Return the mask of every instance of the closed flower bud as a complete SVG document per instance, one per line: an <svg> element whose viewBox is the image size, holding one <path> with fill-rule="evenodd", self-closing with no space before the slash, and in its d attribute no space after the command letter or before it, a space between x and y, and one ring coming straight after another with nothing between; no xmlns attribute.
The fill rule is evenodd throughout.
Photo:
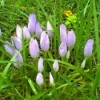
<svg viewBox="0 0 100 100"><path fill-rule="evenodd" d="M86 60L85 58L81 64L81 68L84 68L86 63L87 58Z"/></svg>
<svg viewBox="0 0 100 100"><path fill-rule="evenodd" d="M37 38L40 39L42 31L42 29L39 23L40 22L36 22L36 30L35 30Z"/></svg>
<svg viewBox="0 0 100 100"><path fill-rule="evenodd" d="M69 49L72 49L74 46L76 41L76 37L74 31L72 30L68 32L68 39L67 43L68 41L67 45Z"/></svg>
<svg viewBox="0 0 100 100"><path fill-rule="evenodd" d="M14 63L14 66L17 68L21 67L23 65L20 63L23 63L23 58L21 54L22 53L18 53L18 54L13 61L17 63Z"/></svg>
<svg viewBox="0 0 100 100"><path fill-rule="evenodd" d="M85 45L84 52L84 56L86 57L90 57L92 54L93 47L94 41L91 39L89 39Z"/></svg>
<svg viewBox="0 0 100 100"><path fill-rule="evenodd" d="M38 43L36 39L32 39L32 37L29 44L29 52L32 58L34 58L38 57L39 53L39 47Z"/></svg>
<svg viewBox="0 0 100 100"><path fill-rule="evenodd" d="M53 86L55 85L53 76L52 75L50 71L49 76L50 85Z"/></svg>
<svg viewBox="0 0 100 100"><path fill-rule="evenodd" d="M25 25L23 28L23 35L24 39L29 39L31 36L27 27Z"/></svg>
<svg viewBox="0 0 100 100"><path fill-rule="evenodd" d="M61 24L60 27L60 38L61 42L63 42L67 44L67 37L66 26L63 24Z"/></svg>
<svg viewBox="0 0 100 100"><path fill-rule="evenodd" d="M2 37L2 32L0 28L0 37Z"/></svg>
<svg viewBox="0 0 100 100"><path fill-rule="evenodd" d="M66 44L62 42L59 47L59 54L62 58L63 57L67 54L67 48Z"/></svg>
<svg viewBox="0 0 100 100"><path fill-rule="evenodd" d="M18 36L21 40L22 38L22 29L18 24L16 27L16 32L17 38Z"/></svg>
<svg viewBox="0 0 100 100"><path fill-rule="evenodd" d="M43 62L43 58L40 58L38 61L38 70L39 72L43 72L44 68Z"/></svg>
<svg viewBox="0 0 100 100"><path fill-rule="evenodd" d="M40 46L43 51L48 51L49 49L50 43L48 35L44 30L41 35L40 42Z"/></svg>
<svg viewBox="0 0 100 100"><path fill-rule="evenodd" d="M11 55L14 55L15 54L15 50L12 44L7 41L6 40L6 45L5 43L4 47L6 51L7 52Z"/></svg>
<svg viewBox="0 0 100 100"><path fill-rule="evenodd" d="M42 73L39 72L36 77L36 81L37 85L41 86L42 84L43 86L43 77Z"/></svg>
<svg viewBox="0 0 100 100"><path fill-rule="evenodd" d="M49 37L52 37L53 35L53 29L49 21L47 21L47 30Z"/></svg>
<svg viewBox="0 0 100 100"><path fill-rule="evenodd" d="M53 68L56 73L59 69L59 67L58 60L54 60L53 67Z"/></svg>
<svg viewBox="0 0 100 100"><path fill-rule="evenodd" d="M30 14L28 24L28 29L30 33L34 33L36 29L36 15L34 14Z"/></svg>
<svg viewBox="0 0 100 100"><path fill-rule="evenodd" d="M22 50L22 42L20 38L15 36L12 36L13 43L15 46L17 50Z"/></svg>

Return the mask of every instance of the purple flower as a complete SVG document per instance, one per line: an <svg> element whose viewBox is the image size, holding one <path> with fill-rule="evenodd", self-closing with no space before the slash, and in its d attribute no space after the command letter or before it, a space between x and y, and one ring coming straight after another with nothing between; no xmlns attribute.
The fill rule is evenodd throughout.
<svg viewBox="0 0 100 100"><path fill-rule="evenodd" d="M16 32L17 38L18 36L21 40L22 38L22 29L18 24L16 27Z"/></svg>
<svg viewBox="0 0 100 100"><path fill-rule="evenodd" d="M53 29L49 21L47 21L47 30L49 37L52 37L53 35Z"/></svg>
<svg viewBox="0 0 100 100"><path fill-rule="evenodd" d="M60 38L61 42L63 42L67 44L67 37L66 26L63 24L61 24L60 27Z"/></svg>
<svg viewBox="0 0 100 100"><path fill-rule="evenodd" d="M49 49L50 43L48 34L44 31L43 31L41 35L40 42L40 46L43 51L48 51Z"/></svg>
<svg viewBox="0 0 100 100"><path fill-rule="evenodd" d="M7 41L6 40L6 45L5 43L4 47L6 51L7 52L11 55L14 55L15 54L15 50L12 44Z"/></svg>
<svg viewBox="0 0 100 100"><path fill-rule="evenodd" d="M31 38L29 46L29 51L32 58L34 58L38 57L39 53L39 47L38 43L36 39Z"/></svg>
<svg viewBox="0 0 100 100"><path fill-rule="evenodd" d="M76 41L76 37L74 31L72 30L68 32L68 36L67 45L69 49L72 49L74 46Z"/></svg>
<svg viewBox="0 0 100 100"><path fill-rule="evenodd" d="M40 58L38 61L38 70L39 72L43 72L44 68L43 62L43 58Z"/></svg>
<svg viewBox="0 0 100 100"><path fill-rule="evenodd" d="M89 39L85 45L84 52L84 56L86 57L90 57L92 54L93 47L94 41L91 39Z"/></svg>
<svg viewBox="0 0 100 100"><path fill-rule="evenodd" d="M22 42L20 38L15 36L12 36L13 43L17 50L22 50Z"/></svg>
<svg viewBox="0 0 100 100"><path fill-rule="evenodd" d="M29 19L28 25L28 29L30 33L34 33L36 29L36 15L34 14L30 14Z"/></svg>
<svg viewBox="0 0 100 100"><path fill-rule="evenodd" d="M41 33L42 33L42 29L39 23L40 22L36 22L36 30L35 30L37 38L40 39Z"/></svg>
<svg viewBox="0 0 100 100"><path fill-rule="evenodd" d="M13 61L18 63L14 63L14 66L17 68L21 66L22 64L19 63L23 63L23 58L21 54L22 53L18 53L18 54Z"/></svg>
<svg viewBox="0 0 100 100"><path fill-rule="evenodd" d="M25 25L23 28L23 35L24 39L29 39L31 36L27 27Z"/></svg>
<svg viewBox="0 0 100 100"><path fill-rule="evenodd" d="M63 57L67 54L67 45L66 44L62 42L59 47L59 54L62 58Z"/></svg>
<svg viewBox="0 0 100 100"><path fill-rule="evenodd" d="M36 77L36 81L37 85L41 86L42 84L43 86L43 77L42 73L39 72Z"/></svg>
<svg viewBox="0 0 100 100"><path fill-rule="evenodd" d="M81 68L84 68L86 63L86 61L92 54L93 47L94 43L93 39L89 39L86 43L84 49L84 54L85 58L81 64Z"/></svg>
<svg viewBox="0 0 100 100"><path fill-rule="evenodd" d="M59 69L59 67L58 60L54 60L53 67L53 68L56 73Z"/></svg>

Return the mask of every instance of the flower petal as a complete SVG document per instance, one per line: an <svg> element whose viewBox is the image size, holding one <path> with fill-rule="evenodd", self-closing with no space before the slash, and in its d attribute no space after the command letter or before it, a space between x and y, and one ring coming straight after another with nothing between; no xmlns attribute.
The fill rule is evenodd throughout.
<svg viewBox="0 0 100 100"><path fill-rule="evenodd" d="M38 43L36 39L31 38L29 46L29 51L32 58L34 58L38 57L39 53L39 47Z"/></svg>
<svg viewBox="0 0 100 100"><path fill-rule="evenodd" d="M49 49L50 43L48 34L44 31L43 31L41 35L40 42L40 46L43 51L48 51Z"/></svg>
<svg viewBox="0 0 100 100"><path fill-rule="evenodd" d="M29 19L28 17L29 20L28 25L28 29L30 33L34 33L36 29L36 15L34 14L30 14Z"/></svg>

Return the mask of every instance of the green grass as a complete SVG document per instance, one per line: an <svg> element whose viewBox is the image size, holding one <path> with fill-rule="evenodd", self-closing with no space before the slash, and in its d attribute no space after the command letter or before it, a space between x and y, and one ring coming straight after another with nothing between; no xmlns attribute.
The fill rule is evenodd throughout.
<svg viewBox="0 0 100 100"><path fill-rule="evenodd" d="M54 100L99 100L100 98L100 43L100 20L99 22L100 16L100 10L99 3L100 5L100 0L48 0L0 0L0 2L4 1L4 6L0 4L0 27L2 30L3 34L1 38L0 39L0 100ZM24 60L23 66L17 69L13 66L14 61L12 61L16 55L16 53L14 56L10 56L4 49L3 45L4 45L6 40L12 41L11 40L11 36L15 34L15 29L17 24L21 25L22 26L27 25L28 21L28 17L30 13L35 13L38 20L43 28L44 29L46 29L46 22L49 20L54 30L54 36L52 40L52 43L50 51L44 55L44 52L40 52L41 56L44 58L45 68L44 72L43 73L45 81L43 86L41 87L38 86L35 81L36 75L38 71L37 70L37 65L38 57L37 59L33 59L30 57L28 47L29 41L24 41L23 39L23 49L21 52L23 56ZM75 31L77 40L74 49L72 50L70 58L68 62L66 59L61 59L58 53L58 48L60 44L59 29L60 24L65 23L67 18L63 15L65 10L71 10L77 17L77 22L67 27L68 30L72 28ZM89 38L93 38L94 42L94 45L93 54L87 61L85 69L82 69L80 66L84 58L83 52L85 43ZM54 59L58 59L59 61L60 69L58 73L53 72L52 67L52 66ZM55 83L55 87L50 87L49 83L49 79L48 76L50 71L51 71L54 77Z"/></svg>

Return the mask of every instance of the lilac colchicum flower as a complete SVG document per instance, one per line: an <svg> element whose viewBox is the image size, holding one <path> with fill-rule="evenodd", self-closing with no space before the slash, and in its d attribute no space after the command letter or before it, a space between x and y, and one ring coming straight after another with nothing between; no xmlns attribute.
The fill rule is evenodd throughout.
<svg viewBox="0 0 100 100"><path fill-rule="evenodd" d="M50 83L51 86L55 86L54 79L50 71L49 75L49 79Z"/></svg>
<svg viewBox="0 0 100 100"><path fill-rule="evenodd" d="M38 61L38 70L39 72L43 72L44 68L43 62L43 58L40 58Z"/></svg>
<svg viewBox="0 0 100 100"><path fill-rule="evenodd" d="M13 43L17 50L22 50L22 42L20 38L15 36L12 36Z"/></svg>
<svg viewBox="0 0 100 100"><path fill-rule="evenodd" d="M69 59L71 51L74 46L76 41L76 37L74 31L72 30L70 31L68 31L67 36L67 45L68 49L67 56L66 54L67 59Z"/></svg>
<svg viewBox="0 0 100 100"><path fill-rule="evenodd" d="M67 45L66 44L62 42L59 47L59 55L62 57L66 56L67 52Z"/></svg>
<svg viewBox="0 0 100 100"><path fill-rule="evenodd" d="M36 77L36 81L37 85L42 86L43 84L43 76L41 72L39 72Z"/></svg>
<svg viewBox="0 0 100 100"><path fill-rule="evenodd" d="M22 53L18 53L18 54L13 61L18 63L14 63L14 66L17 68L21 67L23 65L19 63L23 63L23 58L21 54Z"/></svg>
<svg viewBox="0 0 100 100"><path fill-rule="evenodd" d="M33 14L30 14L28 20L29 20L28 23L28 29L31 34L35 32L36 28L36 16L33 12Z"/></svg>
<svg viewBox="0 0 100 100"><path fill-rule="evenodd" d="M23 35L24 39L29 39L31 36L27 27L25 25L23 28Z"/></svg>
<svg viewBox="0 0 100 100"><path fill-rule="evenodd" d="M85 67L86 61L92 54L93 47L94 43L93 39L89 39L86 43L84 49L84 54L85 58L82 63L81 66L83 69Z"/></svg>
<svg viewBox="0 0 100 100"><path fill-rule="evenodd" d="M52 37L53 35L53 29L49 21L47 21L47 30L49 37Z"/></svg>
<svg viewBox="0 0 100 100"><path fill-rule="evenodd" d="M63 24L61 24L60 27L60 38L61 42L63 42L67 44L67 34L66 30L67 30L65 25Z"/></svg>
<svg viewBox="0 0 100 100"><path fill-rule="evenodd" d="M23 63L23 58L21 54L20 53L19 54L17 50L16 50L12 44L7 41L6 40L6 45L5 43L4 47L6 51L7 52L11 55L13 56L15 54L18 53L17 56L13 59L14 62L18 62L13 64L15 65L14 66L17 68L21 66L23 64L17 64L19 63Z"/></svg>
<svg viewBox="0 0 100 100"><path fill-rule="evenodd" d="M56 72L58 72L59 68L58 60L55 60L53 64L53 70Z"/></svg>
<svg viewBox="0 0 100 100"><path fill-rule="evenodd" d="M38 57L39 53L39 47L38 43L36 39L31 38L29 45L29 52L32 58L34 58Z"/></svg>
<svg viewBox="0 0 100 100"><path fill-rule="evenodd" d="M4 47L6 51L7 52L11 55L14 55L15 54L15 50L12 44L7 41L6 40L6 45L5 43Z"/></svg>
<svg viewBox="0 0 100 100"><path fill-rule="evenodd" d="M85 58L90 57L92 54L93 47L94 41L91 39L89 39L85 45L84 52L84 54Z"/></svg>
<svg viewBox="0 0 100 100"><path fill-rule="evenodd" d="M74 31L72 30L68 32L67 45L69 49L72 49L74 46L76 41L76 37Z"/></svg>
<svg viewBox="0 0 100 100"><path fill-rule="evenodd" d="M44 31L41 33L40 44L40 46L43 51L48 51L49 49L50 43L48 34Z"/></svg>
<svg viewBox="0 0 100 100"><path fill-rule="evenodd" d="M18 24L16 27L16 32L17 38L18 36L21 40L22 38L22 29Z"/></svg>
<svg viewBox="0 0 100 100"><path fill-rule="evenodd" d="M36 23L36 30L35 30L37 38L40 39L42 31L42 29L38 21Z"/></svg>

